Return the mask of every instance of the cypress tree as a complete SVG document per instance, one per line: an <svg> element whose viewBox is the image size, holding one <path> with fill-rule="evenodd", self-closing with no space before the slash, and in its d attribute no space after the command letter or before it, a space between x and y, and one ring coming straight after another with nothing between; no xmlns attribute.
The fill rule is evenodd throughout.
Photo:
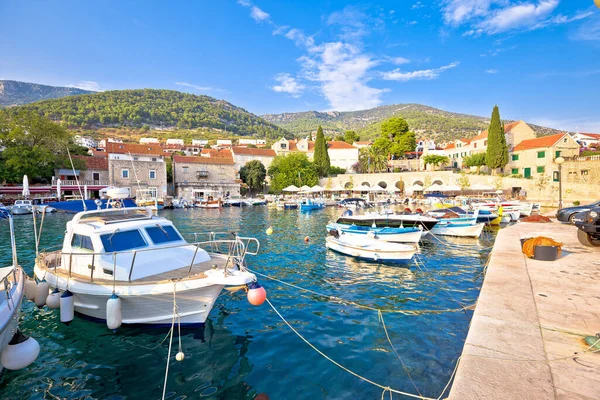
<svg viewBox="0 0 600 400"><path fill-rule="evenodd" d="M508 162L508 150L504 131L504 127L500 120L499 110L496 105L493 110L488 132L488 137L486 155L486 164L490 169L495 170L499 168L503 168Z"/></svg>
<svg viewBox="0 0 600 400"><path fill-rule="evenodd" d="M313 156L314 163L321 177L328 176L330 168L330 159L328 154L327 145L324 135L323 130L321 126L319 126L317 132L314 150L314 158Z"/></svg>

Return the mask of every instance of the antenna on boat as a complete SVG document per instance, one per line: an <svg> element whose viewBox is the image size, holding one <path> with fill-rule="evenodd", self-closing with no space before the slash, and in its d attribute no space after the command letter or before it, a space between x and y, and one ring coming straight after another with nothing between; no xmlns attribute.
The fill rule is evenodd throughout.
<svg viewBox="0 0 600 400"><path fill-rule="evenodd" d="M3 206L0 206L0 219L5 219L9 220L9 227L11 243L12 257L13 265L15 268L18 264L16 246L15 238L14 233L14 229L13 218L11 213L8 209Z"/></svg>
<svg viewBox="0 0 600 400"><path fill-rule="evenodd" d="M81 196L81 200L83 205L83 210L87 212L87 208L81 188L79 183L77 174L76 174L72 158L71 157L69 149L67 144L67 151L68 155L71 165L73 173L75 177L76 182L79 192Z"/></svg>

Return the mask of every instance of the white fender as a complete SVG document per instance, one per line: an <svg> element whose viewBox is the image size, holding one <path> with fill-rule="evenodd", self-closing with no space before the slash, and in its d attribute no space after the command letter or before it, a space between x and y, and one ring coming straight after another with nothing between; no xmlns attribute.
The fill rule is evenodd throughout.
<svg viewBox="0 0 600 400"><path fill-rule="evenodd" d="M34 301L37 307L43 307L49 294L50 284L44 280L38 283L36 288L35 295L35 299Z"/></svg>
<svg viewBox="0 0 600 400"><path fill-rule="evenodd" d="M40 350L39 343L33 338L25 336L18 330L0 356L0 361L3 367L9 370L18 370L26 367L35 361L39 354Z"/></svg>
<svg viewBox="0 0 600 400"><path fill-rule="evenodd" d="M120 298L116 294L112 294L112 296L108 300L106 306L106 315L107 327L112 330L118 329L122 323L122 302Z"/></svg>
<svg viewBox="0 0 600 400"><path fill-rule="evenodd" d="M35 301L35 294L37 285L34 279L28 278L27 278L25 282L25 294L28 300L33 301Z"/></svg>
<svg viewBox="0 0 600 400"><path fill-rule="evenodd" d="M51 309L58 309L60 305L60 301L61 293L57 288L53 292L48 295L46 301L46 305Z"/></svg>
<svg viewBox="0 0 600 400"><path fill-rule="evenodd" d="M68 290L64 291L60 298L60 321L68 325L70 324L74 317L74 298L73 293Z"/></svg>

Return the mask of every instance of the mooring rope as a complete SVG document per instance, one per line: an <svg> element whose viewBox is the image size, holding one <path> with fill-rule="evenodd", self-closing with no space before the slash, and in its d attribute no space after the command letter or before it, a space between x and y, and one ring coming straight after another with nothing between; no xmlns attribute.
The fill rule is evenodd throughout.
<svg viewBox="0 0 600 400"><path fill-rule="evenodd" d="M465 310L471 310L474 305L464 307L457 309L436 309L418 310L396 309L383 309L362 304L335 296L322 293L280 280L271 276L249 269L247 270L255 274L293 288L314 294L315 295L335 300L346 304L353 305L359 308L365 309L378 312L393 313L398 313L406 315L438 314L450 312L462 312Z"/></svg>
<svg viewBox="0 0 600 400"><path fill-rule="evenodd" d="M173 312L172 323L170 331L170 336L167 361L165 374L163 390L162 395L162 400L166 399L165 398L166 390L168 378L168 374L170 362L172 343L174 329L175 319L177 315L179 322L178 308L176 300L176 285L178 281L173 281L174 286L173 293ZM181 352L181 335L179 330L179 346ZM179 328L180 330L180 322L179 324Z"/></svg>

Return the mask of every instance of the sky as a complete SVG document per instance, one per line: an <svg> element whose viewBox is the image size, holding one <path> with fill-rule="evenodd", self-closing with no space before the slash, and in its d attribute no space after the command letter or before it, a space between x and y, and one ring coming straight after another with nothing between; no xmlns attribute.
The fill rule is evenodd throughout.
<svg viewBox="0 0 600 400"><path fill-rule="evenodd" d="M257 114L320 110L351 111L398 103L418 103L460 113L488 116L496 103L503 119L519 120L570 131L600 132L600 9L590 0L380 0L373 2L322 0L275 0L121 1L40 1L0 0L0 78L96 90L147 88L172 89L224 99Z"/></svg>

